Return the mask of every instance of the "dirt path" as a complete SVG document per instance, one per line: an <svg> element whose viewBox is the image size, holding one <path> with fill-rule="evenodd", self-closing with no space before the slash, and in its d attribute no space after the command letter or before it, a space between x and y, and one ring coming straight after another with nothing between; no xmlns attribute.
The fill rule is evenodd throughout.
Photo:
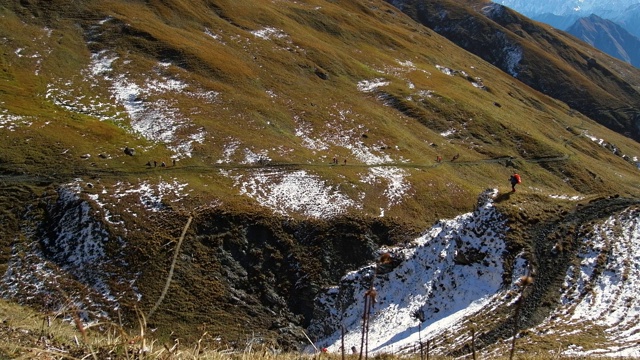
<svg viewBox="0 0 640 360"><path fill-rule="evenodd" d="M398 162L371 164L355 163L349 163L345 165L337 165L329 163L285 163L251 164L241 164L233 163L205 165L182 165L162 167L142 167L138 170L127 170L115 168L109 169L94 169L88 168L83 171L70 173L60 172L45 174L16 174L11 170L11 166L7 164L0 165L0 185L11 183L45 184L68 181L78 177L87 177L91 178L98 177L110 178L125 177L129 175L136 175L155 174L159 171L164 171L172 173L190 172L204 173L222 170L247 170L270 169L283 171L304 168L329 167L370 168L396 167L400 168L421 169L435 168L441 166L465 166L496 163L506 163L510 161L519 161L532 163L566 161L571 155L564 155L556 157L536 158L526 159L522 158L510 157L465 161L443 161L439 163L410 163Z"/></svg>

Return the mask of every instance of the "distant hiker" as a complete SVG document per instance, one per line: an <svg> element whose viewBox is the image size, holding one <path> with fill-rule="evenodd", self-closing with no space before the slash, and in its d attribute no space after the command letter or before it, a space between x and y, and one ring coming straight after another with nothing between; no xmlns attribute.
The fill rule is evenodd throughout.
<svg viewBox="0 0 640 360"><path fill-rule="evenodd" d="M343 165L346 165L347 164L347 160L345 159L343 163Z"/></svg>
<svg viewBox="0 0 640 360"><path fill-rule="evenodd" d="M515 187L516 185L521 183L521 179L520 175L515 172L514 172L509 179L510 182L512 187L512 192L514 192L516 191Z"/></svg>
<svg viewBox="0 0 640 360"><path fill-rule="evenodd" d="M166 167L166 163L164 161L161 163L161 167Z"/></svg>
<svg viewBox="0 0 640 360"><path fill-rule="evenodd" d="M175 166L176 166L176 159L173 159L172 161L172 165Z"/></svg>
<svg viewBox="0 0 640 360"><path fill-rule="evenodd" d="M438 163L442 162L442 158L439 154L436 158L436 162Z"/></svg>
<svg viewBox="0 0 640 360"><path fill-rule="evenodd" d="M458 159L460 155L458 154L460 153L456 154L455 157L454 155L451 161L453 162L454 161Z"/></svg>
<svg viewBox="0 0 640 360"><path fill-rule="evenodd" d="M154 160L153 163L155 168L156 166L157 168L157 161Z"/></svg>
<svg viewBox="0 0 640 360"><path fill-rule="evenodd" d="M337 157L333 157L332 163L335 164L339 163L338 162L338 161Z"/></svg>

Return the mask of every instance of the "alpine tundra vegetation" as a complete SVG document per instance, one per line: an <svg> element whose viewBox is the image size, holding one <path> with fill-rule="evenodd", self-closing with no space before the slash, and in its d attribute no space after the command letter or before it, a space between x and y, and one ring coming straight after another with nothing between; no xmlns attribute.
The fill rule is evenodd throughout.
<svg viewBox="0 0 640 360"><path fill-rule="evenodd" d="M484 1L282 0L116 0L110 1L26 0L0 2L0 270L1 358L154 358L241 357L254 352L265 357L287 351L348 357L425 356L429 358L549 358L593 356L640 357L639 299L640 217L640 70L597 51L560 31L545 27L499 5ZM523 181L513 193L508 177L517 171Z"/></svg>

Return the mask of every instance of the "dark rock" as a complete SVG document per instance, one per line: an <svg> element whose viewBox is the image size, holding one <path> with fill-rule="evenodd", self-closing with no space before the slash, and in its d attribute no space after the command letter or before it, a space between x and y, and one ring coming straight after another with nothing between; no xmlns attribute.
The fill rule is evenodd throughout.
<svg viewBox="0 0 640 360"><path fill-rule="evenodd" d="M317 76L323 80L327 80L329 79L329 75L321 69L317 68L315 70L316 77Z"/></svg>

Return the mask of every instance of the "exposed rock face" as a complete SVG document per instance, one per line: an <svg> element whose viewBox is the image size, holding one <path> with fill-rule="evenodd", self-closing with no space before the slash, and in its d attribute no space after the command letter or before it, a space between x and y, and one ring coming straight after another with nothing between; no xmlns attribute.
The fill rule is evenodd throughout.
<svg viewBox="0 0 640 360"><path fill-rule="evenodd" d="M85 322L114 317L120 307L120 300L137 298L136 273L121 271L128 267L123 255L127 247L120 238L110 233L87 202L78 195L80 189L77 183L59 188L55 196L43 198L44 217L37 227L28 232L29 238L14 244L6 273L2 280L1 288L4 296L50 311L63 311L69 308L79 310Z"/></svg>
<svg viewBox="0 0 640 360"><path fill-rule="evenodd" d="M398 226L384 219L344 219L297 221L264 214L250 214L211 209L199 213L195 218L178 253L169 293L149 321L151 326L170 331L175 326L192 326L196 323L208 322L207 331L220 334L223 341L240 345L240 338L248 326L266 341L285 348L296 348L305 341L300 330L312 320L314 309L314 299L321 288L335 282L348 271L374 259L377 249L384 244L389 245L400 239L391 234ZM38 226L28 233L28 238L14 243L7 270L0 284L2 296L48 311L63 311L71 306L86 321L118 319L120 309L125 314L134 314L134 306L145 313L155 304L166 281L175 249L175 228L168 223L184 224L184 217L165 209L145 220L156 225L158 233L138 232L133 224L126 226L127 237L124 241L113 226L113 218L107 217L85 196L79 182L58 187L56 194L49 193L41 199L40 212L29 215ZM175 312L185 313L176 321Z"/></svg>

